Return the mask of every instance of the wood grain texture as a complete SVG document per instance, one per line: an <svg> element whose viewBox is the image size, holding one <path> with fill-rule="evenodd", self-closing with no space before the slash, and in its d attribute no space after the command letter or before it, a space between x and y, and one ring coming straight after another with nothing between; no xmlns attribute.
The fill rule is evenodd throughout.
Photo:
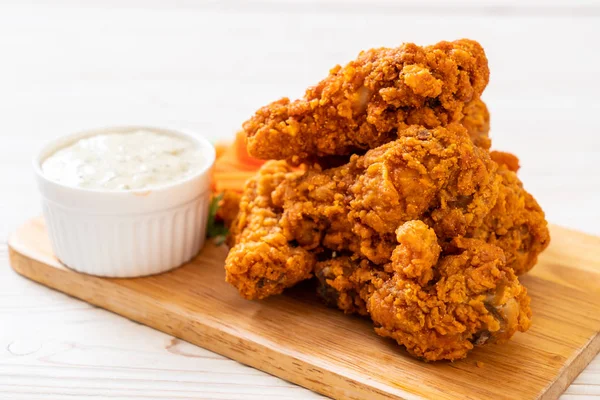
<svg viewBox="0 0 600 400"><path fill-rule="evenodd" d="M42 219L38 218L23 225L9 239L11 265L19 273L33 280L162 331L331 397L356 399L415 398L472 399L557 398L600 350L600 239L554 226L552 230L554 241L532 273L522 278L532 298L533 326L527 334L518 334L508 344L478 348L467 359L451 363L424 363L413 359L395 344L374 334L368 320L348 316L319 304L308 285L260 302L245 301L224 280L223 262L226 248L208 245L193 262L167 274L135 279L104 279L76 273L62 266L53 256Z"/></svg>

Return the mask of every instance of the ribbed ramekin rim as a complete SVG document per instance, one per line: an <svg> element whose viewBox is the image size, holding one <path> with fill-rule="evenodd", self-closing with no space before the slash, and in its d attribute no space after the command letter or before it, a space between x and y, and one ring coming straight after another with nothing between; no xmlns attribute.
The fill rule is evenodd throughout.
<svg viewBox="0 0 600 400"><path fill-rule="evenodd" d="M42 202L51 205L52 207L59 208L63 210L67 210L71 213L84 216L97 217L122 217L124 218L129 216L134 217L140 217L169 212L179 209L203 198L210 198L211 190L205 190L188 201L166 207L153 209L149 211L139 212L131 212L129 211L121 213L105 212L90 211L86 209L82 209L66 206L60 202L56 201L41 194L39 195Z"/></svg>

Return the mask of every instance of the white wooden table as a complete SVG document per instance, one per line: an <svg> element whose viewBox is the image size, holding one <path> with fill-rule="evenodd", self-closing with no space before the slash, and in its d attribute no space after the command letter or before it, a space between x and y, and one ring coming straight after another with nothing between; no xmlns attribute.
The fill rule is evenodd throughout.
<svg viewBox="0 0 600 400"><path fill-rule="evenodd" d="M228 138L257 107L284 95L297 98L307 86L317 82L333 65L353 59L359 50L377 46L394 46L405 40L425 44L467 36L479 40L487 50L492 71L491 82L484 96L491 110L494 147L515 152L522 160L521 178L543 206L551 222L599 235L600 225L600 3L589 1L463 1L449 2L363 1L330 0L321 4L299 0L207 1L115 0L32 2L0 1L0 399L63 399L93 397L157 399L318 398L314 393L25 280L9 269L5 242L8 233L26 219L40 213L29 160L42 141L83 128L132 123L192 128L214 140ZM565 399L600 396L600 358L596 358L566 391Z"/></svg>

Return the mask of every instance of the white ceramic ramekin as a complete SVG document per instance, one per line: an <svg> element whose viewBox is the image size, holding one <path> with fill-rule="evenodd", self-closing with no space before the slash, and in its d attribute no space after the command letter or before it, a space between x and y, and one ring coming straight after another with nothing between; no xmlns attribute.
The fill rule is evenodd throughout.
<svg viewBox="0 0 600 400"><path fill-rule="evenodd" d="M89 274L108 277L134 277L161 273L181 265L195 256L204 244L210 195L210 171L215 159L215 150L208 141L185 131L139 126L125 126L90 130L51 141L44 146L34 159L34 169L39 189L41 193L43 210L54 252L60 261L72 269ZM162 186L146 190L116 191L92 190L66 186L46 178L41 169L41 163L54 152L82 138L104 133L136 131L141 129L183 137L195 143L201 151L205 164L193 176Z"/></svg>

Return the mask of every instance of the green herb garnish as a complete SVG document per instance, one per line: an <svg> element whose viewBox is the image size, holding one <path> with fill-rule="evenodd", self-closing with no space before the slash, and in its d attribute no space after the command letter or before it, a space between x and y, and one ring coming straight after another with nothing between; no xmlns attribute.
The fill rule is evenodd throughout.
<svg viewBox="0 0 600 400"><path fill-rule="evenodd" d="M221 194L214 196L211 200L209 208L207 227L207 238L215 238L215 244L220 245L224 243L228 230L224 225L224 221L217 221L216 217L219 206L219 204L223 197L222 192Z"/></svg>

